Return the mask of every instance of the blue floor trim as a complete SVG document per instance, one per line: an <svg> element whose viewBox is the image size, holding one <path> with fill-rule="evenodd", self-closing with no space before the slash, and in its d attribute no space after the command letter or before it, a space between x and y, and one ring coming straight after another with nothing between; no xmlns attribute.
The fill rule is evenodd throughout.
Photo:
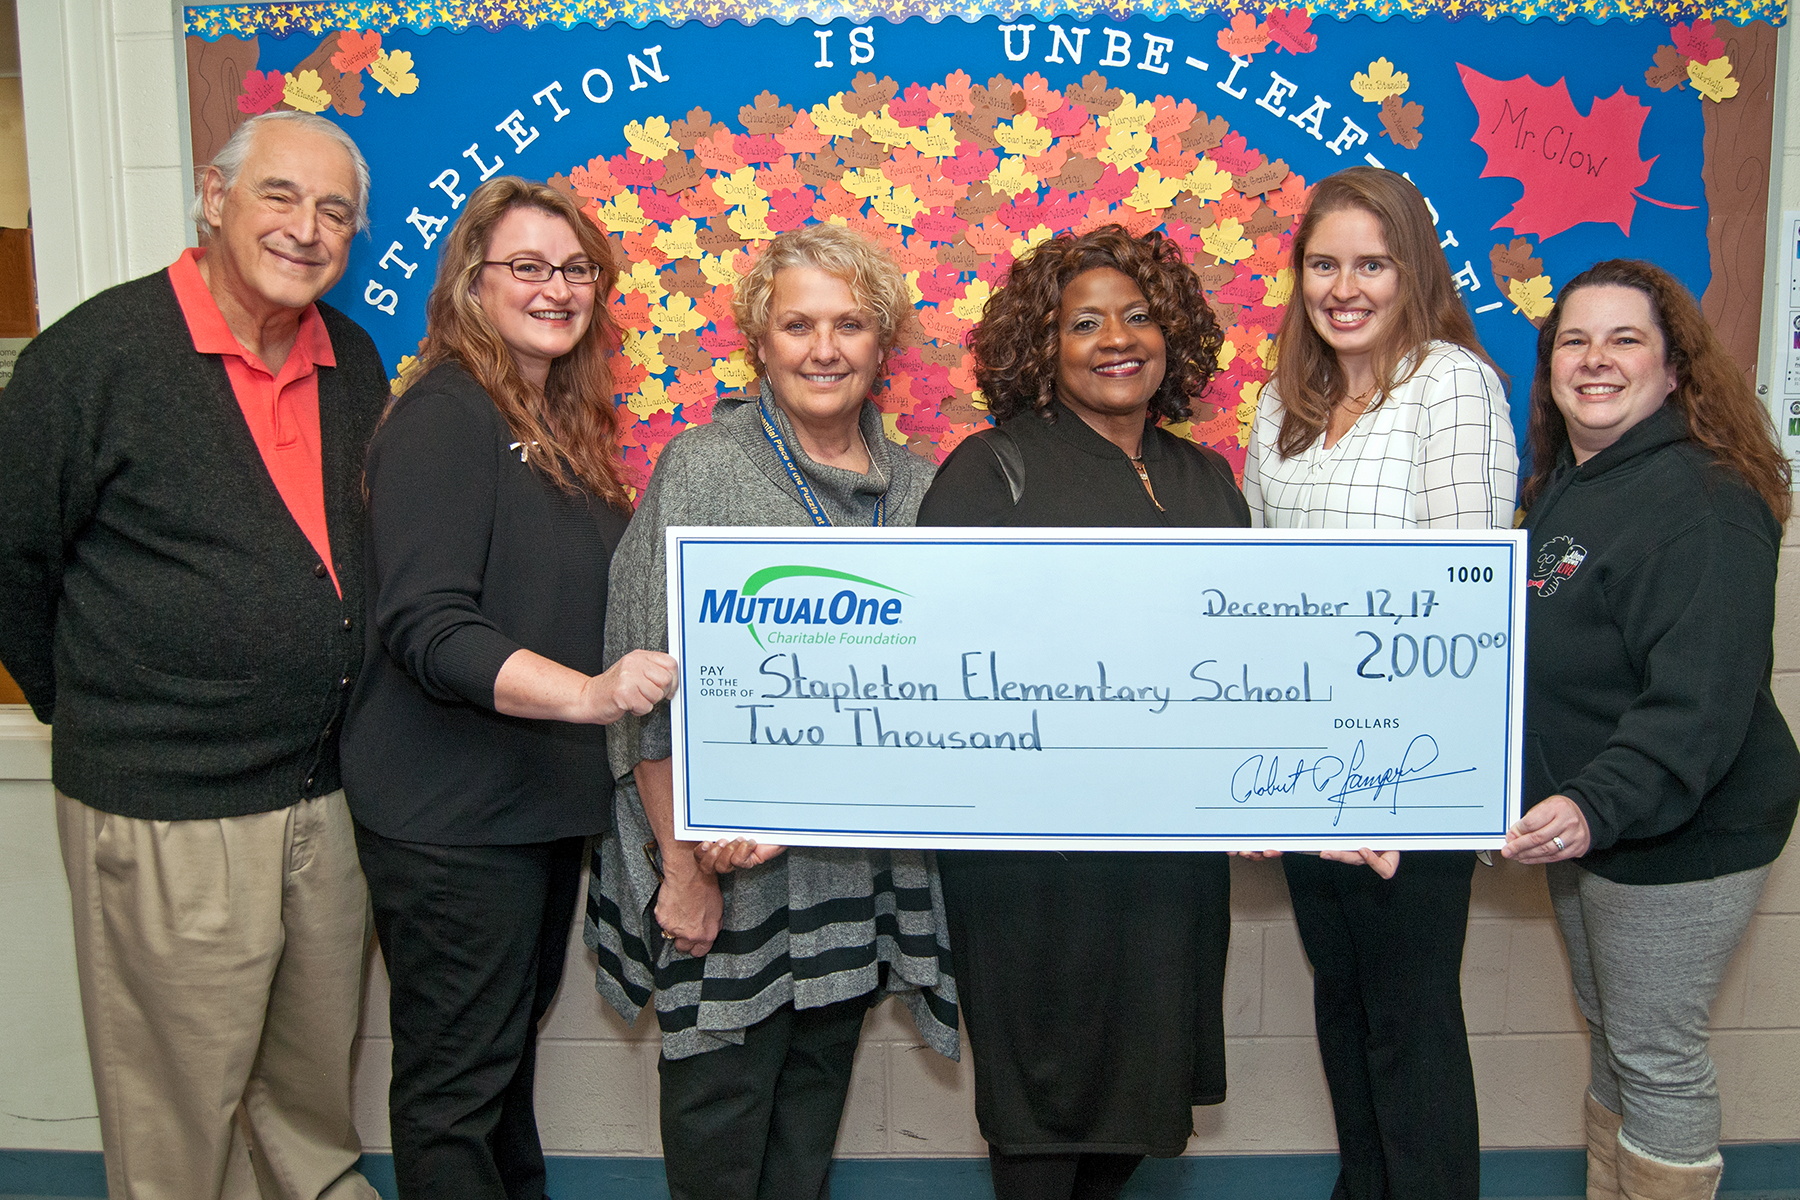
<svg viewBox="0 0 1800 1200"><path fill-rule="evenodd" d="M1125 1192L1125 1200L1326 1200L1337 1172L1335 1155L1285 1155L1200 1156L1146 1161ZM833 1200L893 1200L920 1196L938 1200L991 1200L986 1160L965 1159L845 1159L835 1164L832 1179ZM1485 1150L1482 1156L1483 1196L1519 1200L1571 1200L1582 1196L1585 1161L1582 1150ZM548 1192L558 1200L668 1200L660 1159L552 1157L548 1163ZM99 1200L105 1196L104 1166L99 1153L0 1149L0 1196L62 1197ZM1726 1164L1721 1196L1761 1200L1800 1200L1800 1142L1726 1146L1723 1151ZM383 1154L364 1155L361 1170L382 1196L391 1200L396 1194L391 1156Z"/></svg>

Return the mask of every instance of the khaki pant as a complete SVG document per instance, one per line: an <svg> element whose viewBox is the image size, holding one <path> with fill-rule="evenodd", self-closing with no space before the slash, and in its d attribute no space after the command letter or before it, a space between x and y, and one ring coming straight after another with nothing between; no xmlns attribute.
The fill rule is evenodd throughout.
<svg viewBox="0 0 1800 1200"><path fill-rule="evenodd" d="M109 815L58 793L58 827L72 899L78 973L111 1200L376 1200L376 1192L353 1170L361 1149L350 1111L350 1073L369 923L368 900L342 791L285 809L224 820L153 821Z"/></svg>

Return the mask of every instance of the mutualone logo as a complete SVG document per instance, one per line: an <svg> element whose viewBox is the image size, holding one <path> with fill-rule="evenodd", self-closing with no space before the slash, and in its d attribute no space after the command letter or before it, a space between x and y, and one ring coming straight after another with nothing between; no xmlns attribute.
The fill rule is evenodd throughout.
<svg viewBox="0 0 1800 1200"><path fill-rule="evenodd" d="M785 565L766 567L751 574L739 587L722 590L707 587L700 602L699 624L742 624L760 647L768 635L771 643L838 641L838 637L822 636L833 627L858 626L893 626L901 623L904 591L878 581L832 569L802 565ZM844 586L830 593L829 582L859 586Z"/></svg>

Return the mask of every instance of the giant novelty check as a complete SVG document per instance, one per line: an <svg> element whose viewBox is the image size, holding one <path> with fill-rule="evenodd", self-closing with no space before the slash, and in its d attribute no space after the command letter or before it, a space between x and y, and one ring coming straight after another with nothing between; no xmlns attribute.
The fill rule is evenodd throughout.
<svg viewBox="0 0 1800 1200"><path fill-rule="evenodd" d="M1513 531L1407 532L673 528L667 530L670 648L682 664L673 717L677 837L699 840L738 835L781 844L885 847L1190 849L1481 848L1498 846L1519 810L1525 539Z"/></svg>

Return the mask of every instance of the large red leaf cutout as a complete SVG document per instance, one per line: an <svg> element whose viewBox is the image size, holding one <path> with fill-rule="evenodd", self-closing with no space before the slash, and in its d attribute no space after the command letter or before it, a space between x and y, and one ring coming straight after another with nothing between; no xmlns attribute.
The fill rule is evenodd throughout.
<svg viewBox="0 0 1800 1200"><path fill-rule="evenodd" d="M1693 208L1655 200L1634 190L1646 182L1654 157L1645 161L1637 155L1640 137L1649 109L1622 87L1612 96L1594 100L1586 117L1577 112L1563 78L1547 88L1527 76L1498 82L1458 63L1464 87L1476 107L1480 123L1472 140L1488 153L1482 177L1512 177L1524 184L1523 196L1492 228L1509 227L1519 234L1548 238L1585 221L1615 223L1628 237L1637 199L1669 208Z"/></svg>

